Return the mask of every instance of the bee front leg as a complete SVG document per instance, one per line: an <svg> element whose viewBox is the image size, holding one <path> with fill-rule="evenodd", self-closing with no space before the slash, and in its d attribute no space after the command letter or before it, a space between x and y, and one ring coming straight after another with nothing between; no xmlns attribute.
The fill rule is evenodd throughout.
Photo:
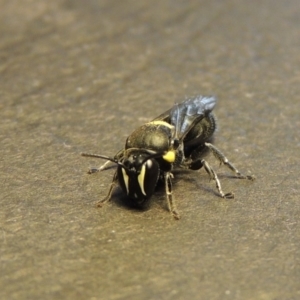
<svg viewBox="0 0 300 300"><path fill-rule="evenodd" d="M113 189L115 186L117 182L117 170L114 175L113 180L110 185L108 193L106 197L98 202L97 203L96 205L97 207L101 207L106 203L111 200L111 196L113 191Z"/></svg>
<svg viewBox="0 0 300 300"><path fill-rule="evenodd" d="M112 163L116 163L116 161L120 161L123 158L124 154L124 150L120 150L115 156L114 155L113 162L111 158L100 155L87 153L81 153L82 156L103 158L108 159L110 159L106 161L106 162L99 167L98 168L94 167L89 168L88 172L86 173L91 174L96 173L100 171L102 171L108 168L108 164L109 165Z"/></svg>
<svg viewBox="0 0 300 300"><path fill-rule="evenodd" d="M89 169L87 173L90 174L96 173L98 172L106 169L108 165L112 163L111 161L106 161L106 162L99 167L100 168L93 167L89 168Z"/></svg>
<svg viewBox="0 0 300 300"><path fill-rule="evenodd" d="M180 219L180 216L177 210L175 202L173 198L172 191L172 183L171 179L173 178L173 174L169 172L166 172L164 175L165 182L165 186L167 201L169 210L175 219L178 220Z"/></svg>

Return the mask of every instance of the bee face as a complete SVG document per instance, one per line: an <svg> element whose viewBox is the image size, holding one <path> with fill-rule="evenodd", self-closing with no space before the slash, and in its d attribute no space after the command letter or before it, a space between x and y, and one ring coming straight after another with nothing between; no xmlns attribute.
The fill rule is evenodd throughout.
<svg viewBox="0 0 300 300"><path fill-rule="evenodd" d="M123 163L124 167L119 165L118 170L118 177L119 183L125 194L137 204L142 204L148 200L153 194L159 177L160 171L159 165L157 161L153 158L147 159L147 156L143 154L133 154L129 156L124 158Z"/></svg>

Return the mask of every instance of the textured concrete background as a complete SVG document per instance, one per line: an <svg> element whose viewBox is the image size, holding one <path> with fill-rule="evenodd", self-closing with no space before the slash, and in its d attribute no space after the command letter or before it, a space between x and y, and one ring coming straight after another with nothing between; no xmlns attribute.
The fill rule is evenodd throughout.
<svg viewBox="0 0 300 300"><path fill-rule="evenodd" d="M300 203L299 197L300 61L300 9L298 0L157 1L57 0L48 1L28 0L0 0L0 162L1 173L0 246L1 258L0 299L275 299L300 299ZM166 210L163 189L154 194L152 206L144 212L122 206L120 189L115 191L112 202L102 209L95 208L95 203L106 195L114 170L88 176L87 167L97 165L101 161L80 157L80 151L87 151L113 155L122 147L126 138L134 129L191 94L216 94L220 100L215 111L219 121L216 144L242 172L256 174L257 180L253 182L233 179L226 167L218 168L213 156L209 160L220 175L224 191L235 191L236 199L224 200L216 195L214 186L203 170L176 174L174 190L182 220L176 222Z"/></svg>

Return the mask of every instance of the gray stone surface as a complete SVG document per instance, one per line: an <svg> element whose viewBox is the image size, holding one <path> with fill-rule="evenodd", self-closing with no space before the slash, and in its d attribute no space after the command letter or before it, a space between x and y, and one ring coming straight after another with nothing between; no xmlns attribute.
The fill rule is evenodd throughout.
<svg viewBox="0 0 300 300"><path fill-rule="evenodd" d="M1 145L0 242L1 264L0 299L275 299L300 299L300 226L299 181L300 77L299 0L156 1L54 0L50 1L26 0L0 0L0 141ZM175 222L167 211L162 188L154 195L152 204L147 211L132 210L121 203L122 193L117 189L110 204L98 210L94 204L105 195L113 174L113 169L90 176L86 174L87 167L102 163L97 160L80 157L81 150L113 155L122 147L127 136L138 126L158 115L175 103L193 94L216 94L220 100L215 110L219 123L216 144L242 172L257 175L254 183L233 179L226 167L218 168L213 156L209 160L220 175L224 191L235 191L236 199L225 200L217 196L213 182L209 182L205 171L177 173L174 182L174 191L182 219Z"/></svg>

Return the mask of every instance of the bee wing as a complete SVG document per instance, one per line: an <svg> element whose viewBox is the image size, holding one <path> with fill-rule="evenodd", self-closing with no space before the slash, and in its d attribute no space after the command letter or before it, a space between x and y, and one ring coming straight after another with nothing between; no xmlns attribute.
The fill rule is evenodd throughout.
<svg viewBox="0 0 300 300"><path fill-rule="evenodd" d="M203 117L211 112L215 106L217 101L215 97L211 96L207 97L201 96L200 95L193 98L191 98L183 102L176 105L168 111L160 116L162 116L167 113L169 113L169 117L165 116L165 118L170 120L170 124L175 125L175 137L179 139L179 140L183 140L186 135L194 125L197 122L203 118Z"/></svg>
<svg viewBox="0 0 300 300"><path fill-rule="evenodd" d="M168 110L163 113L151 121L166 121L164 122L170 123L170 113L172 109L172 108Z"/></svg>
<svg viewBox="0 0 300 300"><path fill-rule="evenodd" d="M195 123L202 119L203 117L212 111L216 104L217 100L214 96L210 96L206 97L200 95L193 98L191 98L181 103L175 105L170 109L166 111L154 119L153 121L164 121L174 126L175 128L175 137L180 140L183 140L187 133L188 133Z"/></svg>

